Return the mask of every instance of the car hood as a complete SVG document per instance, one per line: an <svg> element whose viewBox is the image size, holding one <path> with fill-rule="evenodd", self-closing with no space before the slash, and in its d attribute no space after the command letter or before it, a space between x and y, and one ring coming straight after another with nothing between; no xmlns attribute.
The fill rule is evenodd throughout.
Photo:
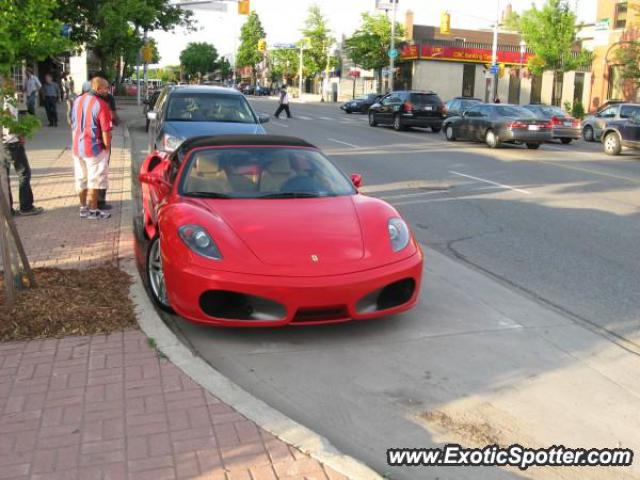
<svg viewBox="0 0 640 480"><path fill-rule="evenodd" d="M218 214L253 253L264 263L276 266L294 266L308 268L315 262L324 265L347 264L361 260L365 252L362 232L356 209L351 196L335 197L292 199L253 199L213 201L202 200L208 209Z"/></svg>
<svg viewBox="0 0 640 480"><path fill-rule="evenodd" d="M166 122L164 130L167 134L185 139L197 136L208 135L245 134L265 134L265 131L261 124L253 123L236 123L214 122L181 122Z"/></svg>

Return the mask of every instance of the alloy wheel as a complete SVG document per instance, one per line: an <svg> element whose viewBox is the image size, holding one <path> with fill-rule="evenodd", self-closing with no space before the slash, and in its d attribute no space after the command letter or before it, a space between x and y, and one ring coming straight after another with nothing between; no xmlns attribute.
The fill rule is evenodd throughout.
<svg viewBox="0 0 640 480"><path fill-rule="evenodd" d="M171 308L168 298L162 263L161 251L159 238L157 238L151 243L147 264L147 269L149 282L154 298L159 305L167 309Z"/></svg>

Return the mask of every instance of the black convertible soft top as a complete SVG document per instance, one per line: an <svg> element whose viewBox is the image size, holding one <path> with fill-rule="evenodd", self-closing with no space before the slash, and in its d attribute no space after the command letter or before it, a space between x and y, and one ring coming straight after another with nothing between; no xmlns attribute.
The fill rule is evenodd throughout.
<svg viewBox="0 0 640 480"><path fill-rule="evenodd" d="M280 135L263 135L248 134L244 135L232 135L202 136L194 137L184 141L180 148L185 152L194 148L213 146L241 145L252 146L288 146L297 147L318 148L313 145L300 138Z"/></svg>

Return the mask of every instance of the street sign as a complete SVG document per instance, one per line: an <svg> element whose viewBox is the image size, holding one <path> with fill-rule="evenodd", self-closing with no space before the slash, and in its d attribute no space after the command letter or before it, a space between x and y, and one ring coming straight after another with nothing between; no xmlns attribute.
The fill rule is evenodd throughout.
<svg viewBox="0 0 640 480"><path fill-rule="evenodd" d="M298 48L295 44L291 43L276 43L272 45L272 48L277 49L296 49Z"/></svg>
<svg viewBox="0 0 640 480"><path fill-rule="evenodd" d="M491 66L490 71L493 75L497 74L499 70L499 66L495 64Z"/></svg>
<svg viewBox="0 0 640 480"><path fill-rule="evenodd" d="M393 3L399 4L399 0L376 0L375 7L378 10L391 10L393 7Z"/></svg>
<svg viewBox="0 0 640 480"><path fill-rule="evenodd" d="M397 49L391 49L388 54L390 58L397 58L399 53Z"/></svg>
<svg viewBox="0 0 640 480"><path fill-rule="evenodd" d="M227 12L227 4L219 1L211 0L175 0L171 5L176 6L186 9L191 10L203 10L221 12Z"/></svg>

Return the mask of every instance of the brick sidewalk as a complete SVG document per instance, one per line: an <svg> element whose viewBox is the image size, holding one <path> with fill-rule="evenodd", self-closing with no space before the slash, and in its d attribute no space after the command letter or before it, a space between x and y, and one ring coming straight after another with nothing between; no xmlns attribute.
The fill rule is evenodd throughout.
<svg viewBox="0 0 640 480"><path fill-rule="evenodd" d="M0 343L0 479L62 479L66 480L117 479L145 480L186 479L262 480L275 479L337 480L346 478L274 437L207 392L162 356L139 330L131 330L114 334L18 342ZM16 219L33 265L82 268L117 259L119 249L130 249L130 245L118 245L121 209L130 202L129 157L123 127L115 133L112 156L109 201L113 206L113 218L104 222L79 219L66 128L45 128L26 146L34 174L33 184L36 203L47 210L40 216ZM124 110L124 117L138 115L137 111Z"/></svg>

